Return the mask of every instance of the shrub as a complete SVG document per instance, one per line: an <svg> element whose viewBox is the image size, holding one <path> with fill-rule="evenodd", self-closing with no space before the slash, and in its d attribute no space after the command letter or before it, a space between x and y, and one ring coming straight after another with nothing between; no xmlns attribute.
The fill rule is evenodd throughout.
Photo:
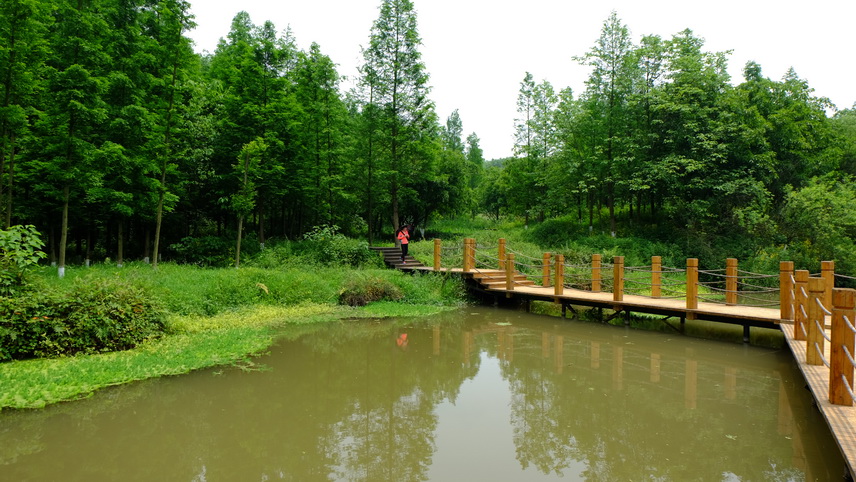
<svg viewBox="0 0 856 482"><path fill-rule="evenodd" d="M13 295L25 285L25 273L28 268L37 264L39 260L45 257L45 253L40 250L44 244L40 238L40 233L31 225L25 226L17 225L5 230L0 230L0 295Z"/></svg>
<svg viewBox="0 0 856 482"><path fill-rule="evenodd" d="M385 300L395 301L403 298L402 290L389 281L377 277L365 276L360 276L348 280L339 294L339 303L344 305L355 306L364 306L368 303L376 301Z"/></svg>
<svg viewBox="0 0 856 482"><path fill-rule="evenodd" d="M570 239L575 239L583 236L587 234L587 230L580 223L576 222L570 218L560 218L556 219L550 219L536 225L525 233L528 241L539 244L541 246L560 246L566 243Z"/></svg>
<svg viewBox="0 0 856 482"><path fill-rule="evenodd" d="M366 263L376 257L368 248L368 242L349 238L338 232L338 226L332 225L330 226L317 226L304 235L304 242L298 246L319 263L328 265L335 264L349 266L358 266Z"/></svg>
<svg viewBox="0 0 856 482"><path fill-rule="evenodd" d="M179 263L190 264L206 267L223 267L231 265L234 261L234 253L235 245L234 241L221 237L213 236L204 236L200 237L185 237L180 242L170 245L170 249L174 252L175 261Z"/></svg>
<svg viewBox="0 0 856 482"><path fill-rule="evenodd" d="M0 298L0 360L67 355L129 349L148 339L159 336L166 330L163 314L142 290L125 281L110 279L78 280L69 292L42 291L26 297Z"/></svg>

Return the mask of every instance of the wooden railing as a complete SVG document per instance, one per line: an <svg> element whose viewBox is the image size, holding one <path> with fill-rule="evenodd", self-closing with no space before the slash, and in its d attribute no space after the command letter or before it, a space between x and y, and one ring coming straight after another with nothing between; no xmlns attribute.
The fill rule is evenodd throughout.
<svg viewBox="0 0 856 482"><path fill-rule="evenodd" d="M724 270L699 270L698 259L688 258L684 269L662 267L662 257L652 256L650 267L626 267L623 256L614 256L611 266L604 264L600 254L592 254L590 265L568 265L561 254L544 253L539 259L510 251L504 239L499 239L495 257L479 248L474 238L466 238L463 244L462 263L464 272L491 271L505 273L505 290L512 292L519 283L514 280L519 268L526 267L530 276L544 287L553 287L553 294L559 298L568 288L598 293L604 289L603 270L612 267L611 288L614 302L623 301L627 284L649 286L650 294L635 294L652 298L685 298L687 311L698 310L699 302L720 303L731 306L779 307L781 322L794 324L794 339L806 342L806 364L829 367L829 402L839 405L852 405L855 399L853 383L856 360L854 356L854 339L856 335L856 290L834 287L836 277L852 278L835 274L833 261L822 261L819 276L811 276L807 270L794 270L794 263L786 260L780 263L777 287L757 285L746 281L764 279L769 286L776 275L743 272L738 269L738 259L728 258ZM434 239L434 270L441 270L443 246L439 239ZM824 347L828 341L830 357L826 359ZM638 274L650 272L650 282ZM577 280L568 285L569 278ZM698 280L701 274L707 281Z"/></svg>

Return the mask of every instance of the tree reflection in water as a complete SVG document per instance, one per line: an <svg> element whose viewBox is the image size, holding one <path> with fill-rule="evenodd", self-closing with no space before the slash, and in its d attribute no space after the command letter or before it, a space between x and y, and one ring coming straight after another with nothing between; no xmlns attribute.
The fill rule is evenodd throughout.
<svg viewBox="0 0 856 482"><path fill-rule="evenodd" d="M589 480L819 480L841 477L845 466L787 353L482 308L427 320L376 322L353 321L291 332L260 361L265 370L216 369L104 390L90 399L27 412L0 412L0 472L5 480L396 480L459 480L489 474L495 479L520 480L567 477ZM478 416L452 414L473 405Z"/></svg>

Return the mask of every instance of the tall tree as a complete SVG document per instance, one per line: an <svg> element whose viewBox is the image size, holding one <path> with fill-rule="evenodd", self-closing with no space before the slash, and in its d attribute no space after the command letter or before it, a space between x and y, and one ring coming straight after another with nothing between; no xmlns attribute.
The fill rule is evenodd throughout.
<svg viewBox="0 0 856 482"><path fill-rule="evenodd" d="M636 70L636 63L633 55L634 49L628 28L622 24L614 10L603 24L600 36L595 45L586 55L576 58L579 62L592 68L592 72L586 83L587 88L584 94L588 113L600 133L598 144L592 151L595 157L591 160L601 166L594 171L604 186L609 210L611 234L615 236L616 227L615 212L616 186L621 180L619 173L624 166L617 165L628 161L629 151L627 140L628 107L627 103L633 87Z"/></svg>
<svg viewBox="0 0 856 482"><path fill-rule="evenodd" d="M194 26L189 3L183 0L169 0L158 3L158 17L161 21L159 43L161 47L157 74L162 88L155 92L158 134L152 144L154 153L159 161L159 182L157 194L156 221L152 263L152 267L156 269L158 263L163 213L176 198L170 194L167 183L167 175L175 163L175 136L180 116L180 111L177 99L188 60L192 53L189 41L183 34Z"/></svg>
<svg viewBox="0 0 856 482"><path fill-rule="evenodd" d="M465 153L467 161L467 165L469 184L467 194L467 204L473 219L476 215L478 206L477 193L478 186L482 183L484 173L484 154L480 144L480 139L474 131L466 139L466 146Z"/></svg>
<svg viewBox="0 0 856 482"><path fill-rule="evenodd" d="M259 242L264 242L264 225L267 209L278 209L282 211L283 229L286 235L300 234L307 219L311 217L307 207L311 204L309 188L313 183L306 168L307 160L299 156L298 141L295 129L299 122L294 82L297 55L289 32L278 38L273 23L267 22L260 27L254 26L247 12L240 12L234 17L228 37L219 44L212 61L211 74L223 88L222 104L219 113L219 132L215 162L219 183L217 190L222 193L232 192L234 179L229 175L232 160L238 156L243 146L261 136L268 146L258 168L264 173L255 187L258 191L257 216L259 223Z"/></svg>
<svg viewBox="0 0 856 482"><path fill-rule="evenodd" d="M19 149L20 140L26 138L31 127L29 118L37 107L37 94L42 89L43 69L47 54L46 34L53 20L49 13L49 3L38 0L8 0L0 4L0 149L0 200L6 197L2 206L5 213L3 226L7 228L11 225L16 154Z"/></svg>
<svg viewBox="0 0 856 482"><path fill-rule="evenodd" d="M244 223L246 216L251 213L255 206L256 200L256 194L255 184L259 177L258 173L259 161L266 147L262 138L257 138L244 146L240 154L238 161L234 166L235 173L240 180L238 191L231 196L231 205L238 217L235 262L235 268L240 268L241 247Z"/></svg>
<svg viewBox="0 0 856 482"><path fill-rule="evenodd" d="M515 144L514 149L516 157L510 160L506 167L514 182L508 185L507 199L510 209L524 216L527 225L535 199L532 193L536 192L538 175L536 165L538 158L536 150L534 120L536 109L536 86L534 78L530 72L526 72L524 78L521 82L517 102L517 112L519 117L515 119Z"/></svg>
<svg viewBox="0 0 856 482"><path fill-rule="evenodd" d="M376 104L383 135L377 137L383 144L386 155L374 157L389 159L383 169L387 172L392 224L395 230L400 226L400 201L409 181L430 171L431 155L430 138L436 136L435 131L437 122L433 104L428 97L430 89L428 85L429 77L419 51L421 40L418 33L416 12L411 0L382 0L379 17L373 24L368 48L364 52L363 85L371 87L371 104Z"/></svg>
<svg viewBox="0 0 856 482"><path fill-rule="evenodd" d="M322 53L318 43L313 43L305 54L301 54L294 75L296 100L302 108L299 115L299 121L302 128L300 134L300 157L308 175L306 190L309 194L309 201L312 212L311 225L322 224L342 226L349 216L345 213L344 178L347 173L345 150L345 132L347 113L345 105L340 96L339 89L340 78L332 60Z"/></svg>
<svg viewBox="0 0 856 482"><path fill-rule="evenodd" d="M463 153L465 148L462 140L463 130L463 124L457 109L455 109L450 115L447 120L446 125L441 134L445 147L448 149Z"/></svg>
<svg viewBox="0 0 856 482"><path fill-rule="evenodd" d="M659 128L662 134L659 140L662 144L656 147L663 155L656 167L662 174L664 183L671 190L664 194L669 201L670 216L691 233L703 233L709 221L714 221L712 206L715 201L711 195L719 191L727 180L717 176L728 172L721 167L729 161L724 131L731 118L721 109L723 97L728 85L726 54L705 52L703 48L704 41L687 29L673 36L667 43L665 69L666 79L657 106ZM696 236L690 240L701 238Z"/></svg>
<svg viewBox="0 0 856 482"><path fill-rule="evenodd" d="M69 224L70 210L83 207L91 189L102 182L102 170L97 163L103 140L102 124L107 118L106 105L103 98L106 70L111 61L102 44L104 40L102 33L108 28L100 2L65 1L60 3L54 12L57 19L50 34L52 55L47 64L49 71L49 89L44 100L46 108L39 127L42 139L40 159L33 166L41 179L38 189L57 203L61 213L58 268L59 277L64 277Z"/></svg>
<svg viewBox="0 0 856 482"><path fill-rule="evenodd" d="M658 194L665 191L665 187L659 177L660 173L656 168L658 159L663 155L663 151L657 151L654 147L664 145L658 141L661 134L655 121L655 110L659 93L664 80L665 42L658 35L647 35L642 37L640 44L636 50L635 55L639 71L633 93L630 99L631 114L632 152L633 165L629 168L629 178L626 182L631 193L635 193L637 197L638 214L642 212L643 197L647 194L651 216L654 217Z"/></svg>

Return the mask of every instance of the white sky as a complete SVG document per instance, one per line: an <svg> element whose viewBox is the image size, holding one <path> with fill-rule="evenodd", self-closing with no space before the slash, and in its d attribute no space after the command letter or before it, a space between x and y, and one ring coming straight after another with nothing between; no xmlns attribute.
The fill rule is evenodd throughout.
<svg viewBox="0 0 856 482"><path fill-rule="evenodd" d="M588 52L598 38L603 24L613 9L629 29L635 43L645 34L656 34L667 40L686 27L705 40L704 51L715 52L732 50L728 67L734 84L742 82L742 69L749 59L761 64L763 76L779 81L791 66L815 91L815 95L829 98L840 109L853 107L856 102L856 63L852 25L856 15L856 0L817 0L810 2L755 0L688 1L684 0L584 0L529 0L522 2L487 0L413 0L417 12L422 56L429 73L433 99L442 125L454 109L458 109L463 123L464 137L475 131L487 160L511 155L518 90L526 72L531 72L536 82L549 81L557 91L571 86L576 96L583 90L588 70L571 59ZM300 48L307 50L313 41L338 65L338 74L354 79L362 62L360 48L368 43L371 26L378 16L381 0L190 0L198 26L188 35L196 42L196 50L214 52L219 38L227 36L233 16L240 10L247 11L256 26L270 19L281 32L290 26ZM352 84L342 83L343 92Z"/></svg>

